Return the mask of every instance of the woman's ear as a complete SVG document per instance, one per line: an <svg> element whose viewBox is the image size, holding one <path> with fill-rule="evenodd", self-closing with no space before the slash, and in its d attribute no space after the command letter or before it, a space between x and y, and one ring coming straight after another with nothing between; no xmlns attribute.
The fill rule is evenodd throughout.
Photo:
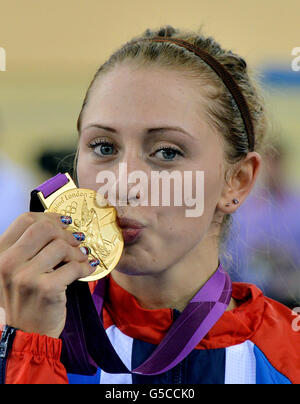
<svg viewBox="0 0 300 404"><path fill-rule="evenodd" d="M238 163L231 169L229 169L227 177L225 180L223 191L217 207L222 213L229 214L234 213L242 203L243 203L254 186L261 167L261 155L256 152L249 152L243 160Z"/></svg>

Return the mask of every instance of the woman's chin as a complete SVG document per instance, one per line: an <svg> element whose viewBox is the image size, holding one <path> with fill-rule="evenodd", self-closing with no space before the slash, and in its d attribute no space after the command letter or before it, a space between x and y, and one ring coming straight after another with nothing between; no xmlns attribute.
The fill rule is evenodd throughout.
<svg viewBox="0 0 300 404"><path fill-rule="evenodd" d="M119 273L121 273L125 275L136 276L150 276L155 274L156 275L163 270L153 267L147 266L145 262L139 264L139 262L133 257L122 257L118 264L114 270L115 271Z"/></svg>
<svg viewBox="0 0 300 404"><path fill-rule="evenodd" d="M119 265L113 270L115 271L122 274L132 276L138 276L147 275L151 275L151 271L144 268L139 267L135 267L131 265L126 264L128 265L122 264L124 265Z"/></svg>
<svg viewBox="0 0 300 404"><path fill-rule="evenodd" d="M125 243L122 255L115 269L118 272L123 274L136 276L143 275L151 275L158 274L163 271L162 264L161 260L154 259L155 253L152 251L155 250L139 240L139 242L127 245Z"/></svg>

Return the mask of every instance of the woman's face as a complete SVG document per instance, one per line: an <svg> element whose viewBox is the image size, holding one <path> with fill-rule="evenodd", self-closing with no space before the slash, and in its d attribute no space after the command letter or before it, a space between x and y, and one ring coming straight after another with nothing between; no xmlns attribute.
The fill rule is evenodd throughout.
<svg viewBox="0 0 300 404"><path fill-rule="evenodd" d="M116 206L118 217L132 219L141 223L144 227L135 242L126 244L120 261L116 269L121 272L129 274L157 274L171 267L186 257L212 236L213 220L224 184L224 171L223 148L219 135L208 124L200 89L191 78L185 77L179 72L157 67L148 67L138 68L126 63L98 78L91 90L89 100L82 115L78 162L78 176L79 186L97 191L101 185L96 182L97 174L105 169L111 172L117 177L117 188L120 180L124 187L124 179L119 179L119 163L127 163L127 174L142 170L148 180L148 206L132 206L129 201L127 206ZM171 206L163 206L160 199L159 206L151 206L151 175L152 171L172 173L177 170L184 180L184 172L193 172L192 183L192 196L196 198L196 171L204 171L204 190L198 184L202 198L204 192L204 209L202 215L197 217L187 217L186 211L193 207L181 206L174 206L172 195L173 187L171 186ZM135 184L126 183L128 194Z"/></svg>

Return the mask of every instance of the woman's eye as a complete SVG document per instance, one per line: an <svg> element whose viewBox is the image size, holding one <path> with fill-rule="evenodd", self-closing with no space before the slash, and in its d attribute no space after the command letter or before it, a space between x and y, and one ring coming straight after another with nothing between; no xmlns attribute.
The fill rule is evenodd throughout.
<svg viewBox="0 0 300 404"><path fill-rule="evenodd" d="M177 155L182 156L183 156L183 153L179 150L174 148L168 147L162 147L154 153L152 154L156 155L159 153L160 153L159 158L163 160L172 161L174 160Z"/></svg>
<svg viewBox="0 0 300 404"><path fill-rule="evenodd" d="M114 146L112 143L105 141L97 141L99 142L91 143L88 147L92 149L93 149L94 153L95 153L100 156L110 156L116 153L115 152Z"/></svg>
<svg viewBox="0 0 300 404"><path fill-rule="evenodd" d="M94 153L101 157L110 156L111 156L117 153L115 149L115 145L113 143L103 140L99 141L99 140L88 145L88 147L92 149ZM151 156L155 155L155 156L161 160L166 161L172 161L178 156L183 156L184 154L179 150L175 148L169 147L161 147L153 153L152 154Z"/></svg>

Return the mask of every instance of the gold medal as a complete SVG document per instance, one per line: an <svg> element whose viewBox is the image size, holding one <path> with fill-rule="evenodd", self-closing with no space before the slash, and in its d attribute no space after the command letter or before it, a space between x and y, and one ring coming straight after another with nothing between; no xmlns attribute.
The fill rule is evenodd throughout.
<svg viewBox="0 0 300 404"><path fill-rule="evenodd" d="M78 280L88 282L98 280L109 274L117 265L121 257L124 246L124 242L122 232L117 223L117 214L116 210L113 206L102 204L99 208L99 199L102 195L97 195L96 192L88 189L77 188L71 179L68 174L66 174L70 180L67 189L63 187L52 195L50 200L44 199L42 195L38 194L40 200L45 208L45 212L49 212L72 217L72 224L68 226L68 230L72 232L81 232L85 234L85 239L81 246L86 248L89 253L89 260L99 260L100 264L91 275ZM103 196L101 202L105 201Z"/></svg>

